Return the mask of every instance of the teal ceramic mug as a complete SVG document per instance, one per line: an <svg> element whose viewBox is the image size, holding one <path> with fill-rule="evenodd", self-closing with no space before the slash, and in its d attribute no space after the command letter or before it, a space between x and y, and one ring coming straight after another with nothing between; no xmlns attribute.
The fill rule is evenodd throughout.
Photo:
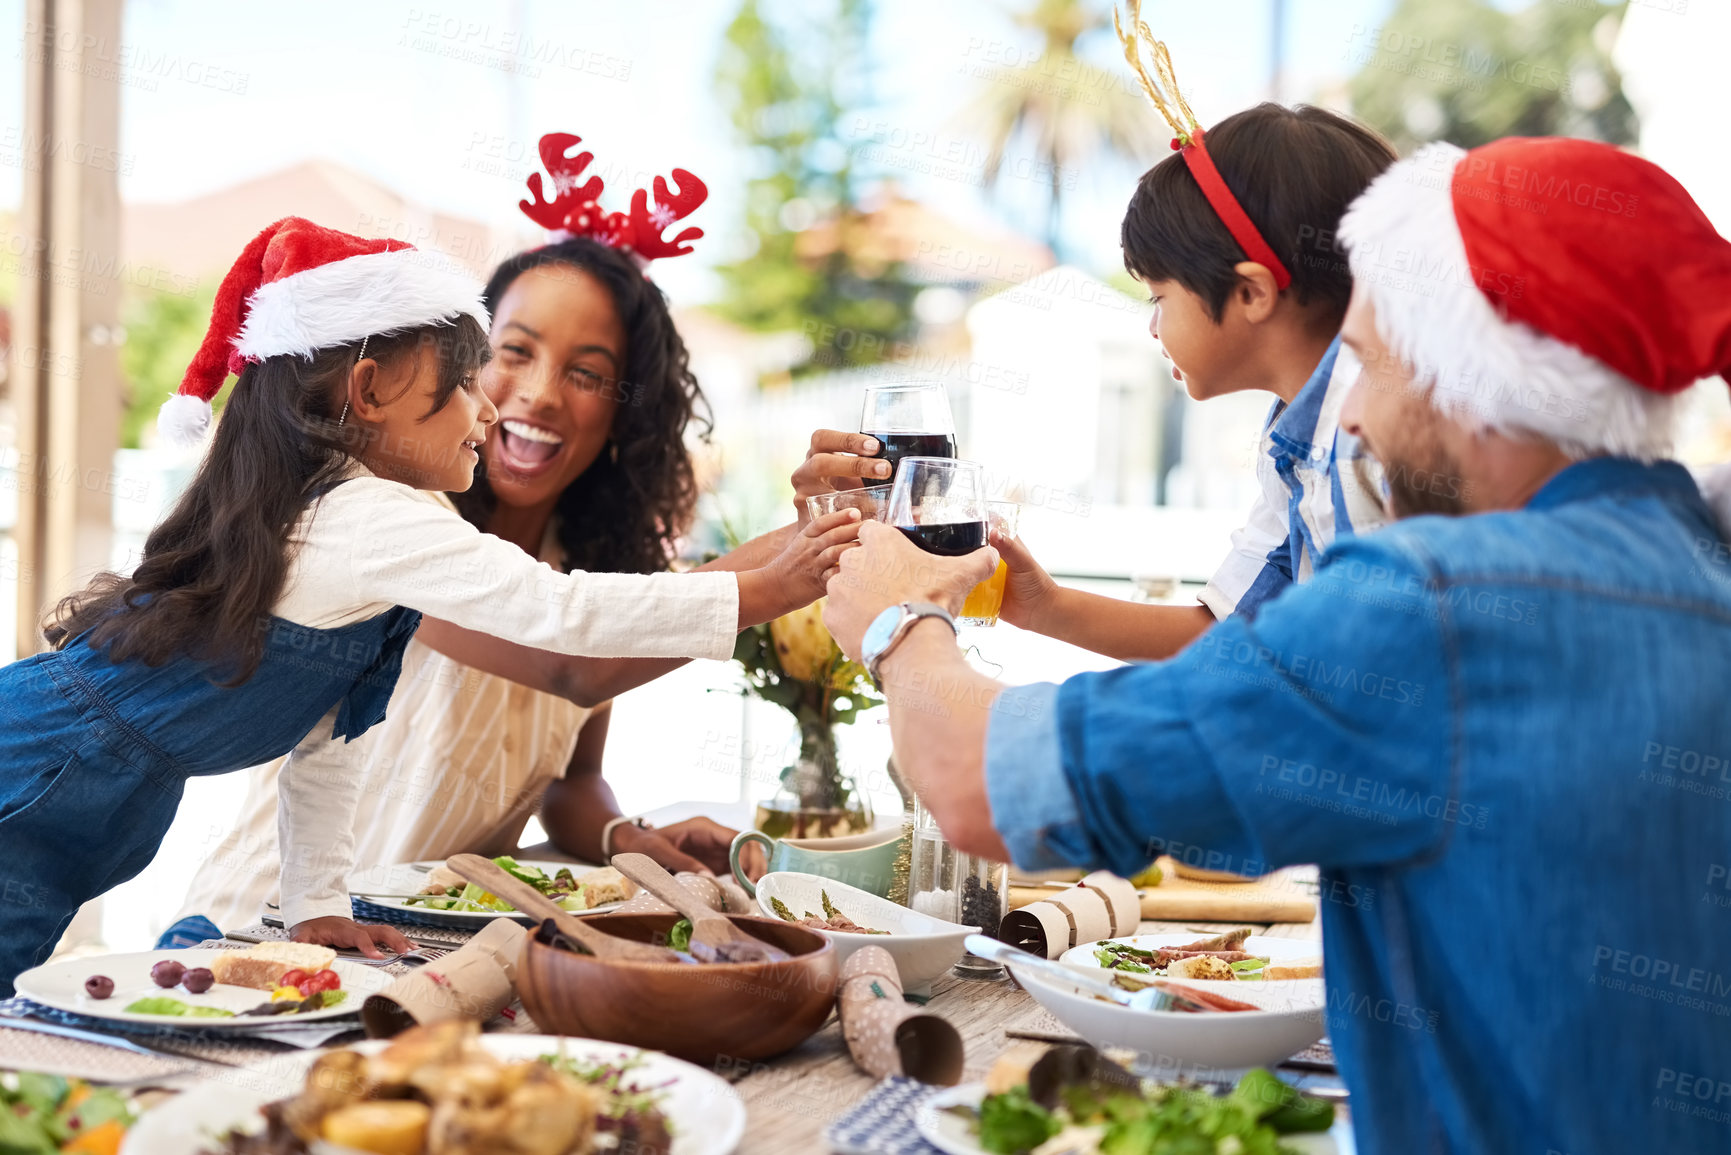
<svg viewBox="0 0 1731 1155"><path fill-rule="evenodd" d="M793 871L836 880L885 898L888 893L902 839L899 829L892 828L839 838L799 839L776 839L756 830L741 831L731 843L729 858L733 875L750 896L756 897L755 885L746 877L740 863L741 850L749 843L756 842L762 845L768 861L767 871Z"/></svg>

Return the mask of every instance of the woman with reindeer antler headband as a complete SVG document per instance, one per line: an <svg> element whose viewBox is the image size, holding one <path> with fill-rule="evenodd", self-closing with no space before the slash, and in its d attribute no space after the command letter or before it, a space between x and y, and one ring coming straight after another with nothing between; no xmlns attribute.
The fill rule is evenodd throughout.
<svg viewBox="0 0 1731 1155"><path fill-rule="evenodd" d="M1011 570L1001 615L1013 624L1127 661L1170 657L1219 620L1238 614L1249 616L1276 594L1310 576L1317 560L1336 538L1385 523L1380 473L1351 437L1337 433L1341 400L1359 373L1359 364L1338 336L1352 288L1350 272L1333 239L1344 209L1396 158L1392 148L1369 128L1324 109L1266 103L1228 117L1204 132L1179 89L1166 45L1154 39L1134 0L1117 30L1136 79L1171 129L1173 153L1142 175L1121 225L1125 266L1148 290L1155 308L1150 328L1191 397L1201 401L1254 389L1274 395L1256 463L1260 495L1196 606L1135 604L1058 586L1018 539L995 540ZM821 430L796 480L803 494L888 476L885 464L856 456L858 435Z"/></svg>
<svg viewBox="0 0 1731 1155"><path fill-rule="evenodd" d="M106 574L58 607L46 631L54 650L0 669L0 838L12 870L35 881L37 902L0 904L0 994L20 971L44 960L80 904L135 875L149 862L174 816L186 776L229 772L289 755L280 776L284 919L302 939L363 948L407 946L394 930L355 926L345 884L366 744L354 742L382 720L421 615L523 646L521 666L592 700L688 657L730 658L738 630L809 604L857 530L857 512L773 535L710 574L584 573L590 557L525 533L527 511L506 505L505 488L572 474L582 430L547 452L563 390L661 387L670 393L620 407L682 425L696 394L670 346L659 378L638 377L623 342L543 383L486 344L488 312L473 283L443 260L396 241L357 238L289 217L252 241L220 287L208 334L163 424L197 432L231 369L240 377L189 489L149 538L133 575ZM617 539L677 533L688 479L666 460L677 451L640 429L606 451L613 494L648 498ZM483 531L430 491L467 491L485 451L499 504ZM665 251L653 214L638 195L625 222L636 254ZM542 651L648 659L592 671L539 661ZM525 446L500 458L499 411L518 425ZM639 547L619 568L654 571L655 549ZM656 292L626 261L640 307Z"/></svg>
<svg viewBox="0 0 1731 1155"><path fill-rule="evenodd" d="M540 150L552 187L533 174L522 210L549 232L549 243L504 260L482 294L492 320L492 358L481 371L480 388L498 409L473 487L443 495L471 524L561 571L652 573L666 568L693 515L697 486L685 434L694 423L706 430L704 398L662 293L645 274L649 261L687 253L701 230L688 227L669 240L663 236L703 202L705 186L691 173L675 168L676 194L657 178L652 201L638 189L623 214L601 210L602 182L582 175L592 158L573 134L543 136ZM681 664L680 660L570 657L522 647L447 620L426 618L404 656L405 671L355 773L363 784L353 830L359 868L473 852L490 856L515 852L529 815L536 813L556 851L593 862L620 851L645 852L670 869L725 871L732 831L702 817L659 828L624 818L601 772L612 697ZM280 759L255 773L235 825L210 854L188 890L179 924L163 945L250 923L280 887L276 832ZM798 530L789 525L700 568L741 570L772 557Z"/></svg>

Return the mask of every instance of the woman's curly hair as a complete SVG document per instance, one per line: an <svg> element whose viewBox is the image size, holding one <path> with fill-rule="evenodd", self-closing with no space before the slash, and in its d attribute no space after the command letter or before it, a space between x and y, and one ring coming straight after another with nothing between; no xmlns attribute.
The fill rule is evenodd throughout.
<svg viewBox="0 0 1731 1155"><path fill-rule="evenodd" d="M520 253L499 265L485 288L484 301L493 313L512 283L525 272L550 265L565 265L594 277L609 291L626 332L626 360L610 439L618 453L604 452L560 494L555 513L568 570L650 573L666 569L675 555L676 543L693 519L698 491L692 460L684 435L694 421L707 441L712 424L708 402L690 369L687 350L673 323L665 296L627 255L586 238L575 238ZM460 514L483 531L498 500L483 472L477 472L474 484L467 492L450 494Z"/></svg>

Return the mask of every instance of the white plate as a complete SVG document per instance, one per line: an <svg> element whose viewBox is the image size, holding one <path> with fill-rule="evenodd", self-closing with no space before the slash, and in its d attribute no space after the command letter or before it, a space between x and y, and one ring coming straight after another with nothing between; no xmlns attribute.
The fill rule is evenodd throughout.
<svg viewBox="0 0 1731 1155"><path fill-rule="evenodd" d="M728 1155L737 1147L746 1123L746 1109L738 1093L719 1077L694 1065L657 1052L639 1052L636 1048L594 1040L535 1035L496 1034L480 1036L483 1047L503 1060L516 1061L559 1052L588 1061L619 1061L641 1053L646 1061L633 1073L640 1086L667 1085L663 1108L675 1132L672 1155ZM121 1155L187 1155L213 1146L213 1138L235 1127L260 1127L259 1109L266 1103L298 1093L303 1088L306 1073L321 1052L303 1051L282 1055L255 1066L227 1072L195 1086L144 1115L127 1136ZM384 1048L386 1041L368 1041L351 1048L371 1055Z"/></svg>
<svg viewBox="0 0 1731 1155"><path fill-rule="evenodd" d="M954 1106L968 1106L976 1109L985 1096L984 1083L971 1083L945 1089L924 1100L916 1113L916 1124L920 1134L927 1142L949 1155L990 1155L979 1143L968 1120L945 1109ZM1281 1146L1309 1155L1353 1155L1354 1150L1349 1123L1339 1119L1327 1133L1281 1136Z"/></svg>
<svg viewBox="0 0 1731 1155"><path fill-rule="evenodd" d="M270 1000L269 991L218 983L202 994L193 995L180 986L160 988L150 978L151 967L161 960L174 960L187 968L210 967L214 959L231 952L204 947L73 958L27 970L15 980L16 994L48 1007L94 1018L194 1030L230 1030L305 1024L356 1013L366 996L389 985L394 976L340 957L331 964L349 995L338 1007L274 1017L238 1017L238 1013ZM189 1006L217 1007L237 1012L234 1018L208 1018L127 1013L122 1009L140 997L171 997ZM112 997L94 1000L85 991L84 982L93 975L107 975L115 984Z"/></svg>
<svg viewBox="0 0 1731 1155"><path fill-rule="evenodd" d="M442 860L427 860L365 870L350 877L351 884L358 882L369 884L366 889L351 889L349 897L387 908L402 908L411 913L417 922L474 931L497 918L506 917L526 925L537 925L539 920L522 913L439 910L418 904L411 906L403 899L395 896L418 893L426 884L430 869L446 865ZM538 868L551 877L560 869L568 869L579 876L598 867L589 864L519 859L519 865ZM615 910L621 903L608 903L573 914L584 915Z"/></svg>
<svg viewBox="0 0 1731 1155"><path fill-rule="evenodd" d="M1201 1014L1139 1011L1100 1000L1078 988L1026 971L1015 975L1038 1003L1096 1047L1124 1047L1135 1053L1134 1068L1141 1074L1167 1079L1183 1074L1229 1081L1246 1068L1277 1063L1317 1042L1325 1032L1326 989L1322 979L1237 981L1176 980L1258 1006L1261 1012ZM1246 940L1247 952L1276 959L1314 958L1321 953L1320 943L1254 936ZM1182 933L1133 936L1109 941L1127 942L1141 949L1176 946L1196 940L1197 935ZM1065 964L1099 968L1093 956L1094 943L1068 950L1059 960Z"/></svg>
<svg viewBox="0 0 1731 1155"><path fill-rule="evenodd" d="M895 960L905 993L920 995L928 994L931 983L965 955L964 938L978 930L919 913L863 890L831 879L799 872L773 872L764 875L757 883L757 903L765 917L777 918L769 900L777 897L797 916L809 911L822 914L822 893L828 891L833 907L862 926L891 932L883 935L819 931L835 943L839 964L864 946L881 946Z"/></svg>

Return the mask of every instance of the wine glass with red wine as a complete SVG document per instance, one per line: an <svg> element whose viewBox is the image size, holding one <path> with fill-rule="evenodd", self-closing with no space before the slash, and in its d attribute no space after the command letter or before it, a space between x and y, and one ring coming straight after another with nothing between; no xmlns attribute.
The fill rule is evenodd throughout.
<svg viewBox="0 0 1731 1155"><path fill-rule="evenodd" d="M951 458L907 457L900 461L890 493L886 519L925 551L944 556L961 556L983 547L987 540L987 507L983 471L979 463Z"/></svg>
<svg viewBox="0 0 1731 1155"><path fill-rule="evenodd" d="M860 431L879 440L881 447L878 456L890 462L892 469L905 457L955 458L957 452L954 425L945 389L941 384L868 385L865 392Z"/></svg>

